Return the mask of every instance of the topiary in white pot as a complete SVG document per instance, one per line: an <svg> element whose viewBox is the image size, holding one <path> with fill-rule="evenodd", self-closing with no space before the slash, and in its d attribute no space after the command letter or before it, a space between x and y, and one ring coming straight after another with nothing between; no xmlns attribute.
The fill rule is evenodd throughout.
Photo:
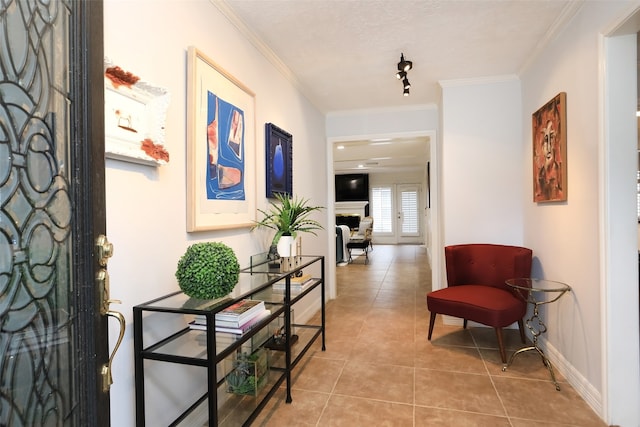
<svg viewBox="0 0 640 427"><path fill-rule="evenodd" d="M223 297L233 290L239 279L239 263L233 250L221 242L201 242L189 246L179 261L175 275L178 281L181 290L190 297L200 299L211 299Z"/></svg>

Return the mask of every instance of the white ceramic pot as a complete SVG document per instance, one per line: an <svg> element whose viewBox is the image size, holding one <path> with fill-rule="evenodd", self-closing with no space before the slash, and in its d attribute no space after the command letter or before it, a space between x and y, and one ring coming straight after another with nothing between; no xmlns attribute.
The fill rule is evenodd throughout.
<svg viewBox="0 0 640 427"><path fill-rule="evenodd" d="M292 236L281 236L277 244L278 254L282 257L287 257L294 256L295 249L294 240Z"/></svg>

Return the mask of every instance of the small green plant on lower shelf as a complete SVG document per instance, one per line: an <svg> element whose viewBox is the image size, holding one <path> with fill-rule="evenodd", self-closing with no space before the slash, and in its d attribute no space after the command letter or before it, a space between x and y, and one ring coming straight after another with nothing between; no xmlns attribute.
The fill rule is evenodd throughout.
<svg viewBox="0 0 640 427"><path fill-rule="evenodd" d="M268 362L266 350L261 349L251 354L241 353L233 363L233 368L230 373L226 376L227 387L227 391L233 393L243 395L256 395L261 386L265 383L268 377Z"/></svg>

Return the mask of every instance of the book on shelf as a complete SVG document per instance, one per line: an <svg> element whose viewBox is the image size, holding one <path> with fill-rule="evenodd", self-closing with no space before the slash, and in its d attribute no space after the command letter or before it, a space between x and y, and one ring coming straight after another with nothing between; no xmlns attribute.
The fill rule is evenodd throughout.
<svg viewBox="0 0 640 427"><path fill-rule="evenodd" d="M246 323L242 326L238 328L227 328L219 326L216 326L215 330L218 332L233 333L231 334L241 335L247 332L257 325L262 321L271 315L271 311L266 309L265 309L263 313L255 317Z"/></svg>
<svg viewBox="0 0 640 427"><path fill-rule="evenodd" d="M311 275L307 275L309 276L303 281L299 282L294 282L292 277L290 284L290 289L293 291L301 291L305 289L310 285L314 283L315 281ZM286 288L286 282L284 281L273 283L272 288L275 291L284 291Z"/></svg>
<svg viewBox="0 0 640 427"><path fill-rule="evenodd" d="M295 284L301 284L305 283L311 279L312 279L312 275L310 274L303 274L300 276L294 276L290 277L290 282L292 285Z"/></svg>
<svg viewBox="0 0 640 427"><path fill-rule="evenodd" d="M216 319L215 322L216 327L236 328L240 328L247 323L253 320L255 316L259 316L263 314L262 312L256 312L254 316L248 318L244 318L242 321L232 320L220 320Z"/></svg>
<svg viewBox="0 0 640 427"><path fill-rule="evenodd" d="M257 313L261 313L265 308L264 301L258 300L244 299L234 304L215 314L215 320L232 321L237 321L239 325L245 321L254 317Z"/></svg>
<svg viewBox="0 0 640 427"><path fill-rule="evenodd" d="M251 321L254 317L259 316L263 314L264 309L260 311L252 311L250 316L246 316L241 318L230 320L222 320L217 317L215 319L215 326L217 327L236 328L240 328L247 323ZM206 327L206 315L196 315L193 323Z"/></svg>
<svg viewBox="0 0 640 427"><path fill-rule="evenodd" d="M215 322L215 330L218 332L228 332L240 334L245 332L257 324L263 319L267 317L271 314L271 310L266 309L256 314L240 326L229 326L219 325L217 319ZM207 325L206 320L198 317L197 316L194 320L188 323L189 328L199 330L207 330Z"/></svg>

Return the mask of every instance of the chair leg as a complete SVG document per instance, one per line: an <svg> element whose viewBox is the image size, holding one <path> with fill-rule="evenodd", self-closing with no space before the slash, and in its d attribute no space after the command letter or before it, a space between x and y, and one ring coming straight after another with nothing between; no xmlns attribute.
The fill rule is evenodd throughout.
<svg viewBox="0 0 640 427"><path fill-rule="evenodd" d="M466 329L467 327L467 319L463 319L463 329Z"/></svg>
<svg viewBox="0 0 640 427"><path fill-rule="evenodd" d="M505 350L503 337L502 330L501 328L493 328L495 329L499 347L500 354L502 362L506 364L507 363L506 352Z"/></svg>
<svg viewBox="0 0 640 427"><path fill-rule="evenodd" d="M521 319L519 320L518 321L518 325L520 333L521 340L523 344L526 343L526 340L524 328L524 323L522 319Z"/></svg>
<svg viewBox="0 0 640 427"><path fill-rule="evenodd" d="M436 314L438 313L432 312L430 314L430 320L428 334L428 340L431 340L433 330L435 322Z"/></svg>

